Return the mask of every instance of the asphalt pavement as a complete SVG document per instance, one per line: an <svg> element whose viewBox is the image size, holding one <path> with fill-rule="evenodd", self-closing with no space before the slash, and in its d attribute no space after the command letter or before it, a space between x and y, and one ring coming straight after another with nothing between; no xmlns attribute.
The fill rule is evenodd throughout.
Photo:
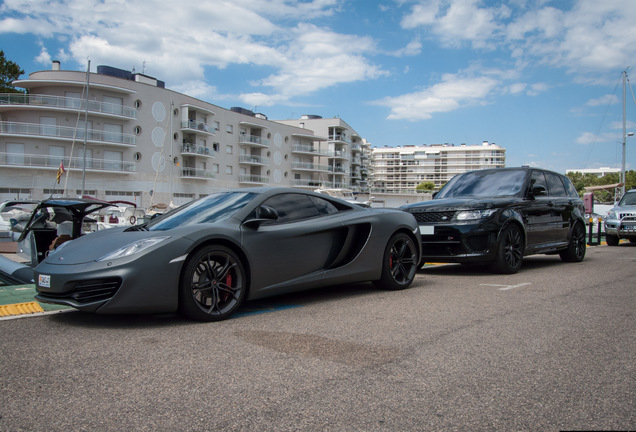
<svg viewBox="0 0 636 432"><path fill-rule="evenodd" d="M411 289L394 292L381 291L368 284L353 284L274 298L258 305L261 312L239 316L219 323L197 323L172 315L104 316L75 312L61 313L0 321L3 345L0 356L0 431L160 431L449 431L636 430L636 326L634 318L636 299L633 281L636 245L590 247L584 263L564 264L555 256L529 257L516 275L494 275L478 268L455 265L436 266L420 271Z"/></svg>

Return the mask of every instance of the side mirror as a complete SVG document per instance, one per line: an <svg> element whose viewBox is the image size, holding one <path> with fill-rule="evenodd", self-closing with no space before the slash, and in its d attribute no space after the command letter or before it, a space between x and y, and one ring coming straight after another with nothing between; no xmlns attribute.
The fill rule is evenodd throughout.
<svg viewBox="0 0 636 432"><path fill-rule="evenodd" d="M245 221L244 225L256 227L260 226L262 223L277 220L279 216L277 212L274 208L264 205L263 205L258 208L256 217Z"/></svg>
<svg viewBox="0 0 636 432"><path fill-rule="evenodd" d="M545 187L541 185L536 185L538 186L533 186L530 193L533 196L547 195L547 191Z"/></svg>

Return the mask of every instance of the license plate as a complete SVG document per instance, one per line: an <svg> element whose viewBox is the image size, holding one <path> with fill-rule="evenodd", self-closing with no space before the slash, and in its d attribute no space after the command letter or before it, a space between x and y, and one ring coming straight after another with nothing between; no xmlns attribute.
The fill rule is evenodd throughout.
<svg viewBox="0 0 636 432"><path fill-rule="evenodd" d="M50 275L48 275L40 274L38 277L38 285L42 287L50 288Z"/></svg>
<svg viewBox="0 0 636 432"><path fill-rule="evenodd" d="M427 226L420 225L419 227L421 235L433 235L434 233L434 226L430 225L425 225Z"/></svg>

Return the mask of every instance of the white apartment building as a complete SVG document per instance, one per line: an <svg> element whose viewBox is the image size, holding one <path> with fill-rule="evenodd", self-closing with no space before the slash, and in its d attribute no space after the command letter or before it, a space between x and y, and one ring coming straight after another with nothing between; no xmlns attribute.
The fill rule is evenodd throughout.
<svg viewBox="0 0 636 432"><path fill-rule="evenodd" d="M320 186L363 188L366 174L363 152L364 142L354 130L340 119L321 119L314 116L299 120L271 121L264 115L241 108L226 109L165 88L164 83L152 77L106 66L97 66L97 73L61 70L59 62L53 62L53 69L31 73L27 79L15 81L14 86L28 90L28 94L0 94L0 200L19 198L43 199L49 197L90 195L99 199L134 201L139 207L171 202L178 205L218 190L251 186L286 186L315 189ZM57 182L56 174L62 164L67 172Z"/></svg>
<svg viewBox="0 0 636 432"><path fill-rule="evenodd" d="M608 174L621 174L621 168L600 167L602 168L580 169L567 169L566 174L578 172L584 174L590 174L594 175L598 177L603 177Z"/></svg>
<svg viewBox="0 0 636 432"><path fill-rule="evenodd" d="M344 121L338 117L326 118L316 115L303 115L299 120L278 120L279 123L311 130L317 135L326 137L326 144L325 151L320 155L327 165L322 167L321 183L331 185L330 187L345 188L364 193L368 192L368 169L370 162L370 144L364 139L350 126Z"/></svg>
<svg viewBox="0 0 636 432"><path fill-rule="evenodd" d="M430 181L435 183L436 188L440 187L457 174L470 170L505 167L505 149L495 144L485 141L479 145L470 145L462 144L457 146L448 144L394 147L372 148L373 183L370 187L374 193L406 194L413 193L419 184Z"/></svg>

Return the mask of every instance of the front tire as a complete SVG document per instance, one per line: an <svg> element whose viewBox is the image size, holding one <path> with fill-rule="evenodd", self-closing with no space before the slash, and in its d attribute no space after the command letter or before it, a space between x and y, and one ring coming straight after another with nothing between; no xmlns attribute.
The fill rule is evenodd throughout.
<svg viewBox="0 0 636 432"><path fill-rule="evenodd" d="M495 272L505 274L513 274L518 272L521 266L523 260L524 246L524 241L522 233L520 229L517 225L511 224L504 228L500 235L497 247L496 257L492 267Z"/></svg>
<svg viewBox="0 0 636 432"><path fill-rule="evenodd" d="M180 309L183 314L192 319L202 321L219 321L229 318L242 303L247 291L247 279L244 266L239 257L229 248L218 245L204 247L187 260L181 279L179 290Z"/></svg>
<svg viewBox="0 0 636 432"><path fill-rule="evenodd" d="M383 257L381 278L373 283L380 288L390 290L399 290L407 288L413 281L419 268L419 261L418 250L412 238L408 235L404 233L396 233L390 239L386 246Z"/></svg>
<svg viewBox="0 0 636 432"><path fill-rule="evenodd" d="M617 246L619 243L619 237L615 235L607 234L606 235L606 242L608 246Z"/></svg>
<svg viewBox="0 0 636 432"><path fill-rule="evenodd" d="M585 230L581 224L577 222L572 231L569 243L566 249L559 252L560 257L563 262L580 262L584 259L586 251L586 239Z"/></svg>

